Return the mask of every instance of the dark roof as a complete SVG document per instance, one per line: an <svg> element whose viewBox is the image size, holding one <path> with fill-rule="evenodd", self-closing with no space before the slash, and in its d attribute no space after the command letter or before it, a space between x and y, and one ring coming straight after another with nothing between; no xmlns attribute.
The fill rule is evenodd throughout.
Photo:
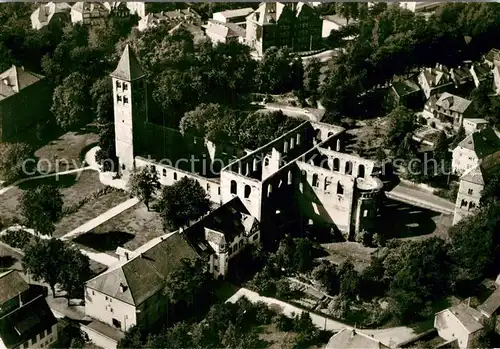
<svg viewBox="0 0 500 349"><path fill-rule="evenodd" d="M402 96L408 95L412 93L419 92L420 90L419 86L417 84L410 80L405 80L403 81L396 81L392 83L392 87L397 94L397 95L401 97Z"/></svg>
<svg viewBox="0 0 500 349"><path fill-rule="evenodd" d="M500 139L491 127L488 127L480 131L473 133L465 138L465 139L457 145L475 152L479 159L481 159L496 152L500 150Z"/></svg>
<svg viewBox="0 0 500 349"><path fill-rule="evenodd" d="M185 234L194 244L198 244L204 240L205 240L205 229L209 229L223 234L226 242L228 244L233 242L237 236L243 235L247 235L251 232L253 228L258 228L259 223L256 218L252 217L246 208L239 197L236 197L218 208L186 230Z"/></svg>
<svg viewBox="0 0 500 349"><path fill-rule="evenodd" d="M140 64L136 56L131 48L127 44L122 55L115 71L111 73L111 76L119 79L127 81L131 81L139 79L146 75L142 69Z"/></svg>
<svg viewBox="0 0 500 349"><path fill-rule="evenodd" d="M143 250L131 259L120 264L88 281L86 286L126 303L134 305L139 305L162 289L167 276L180 267L182 259L194 259L200 256L195 249L181 234L176 232L168 235L159 239L153 244L146 244L148 248Z"/></svg>
<svg viewBox="0 0 500 349"><path fill-rule="evenodd" d="M494 314L500 306L500 289L497 288L488 298L485 302L478 306L478 310L490 316Z"/></svg>
<svg viewBox="0 0 500 349"><path fill-rule="evenodd" d="M36 335L52 327L57 321L42 295L18 308L10 313L0 318L0 337L7 348L13 348L27 341Z"/></svg>
<svg viewBox="0 0 500 349"><path fill-rule="evenodd" d="M23 68L19 68L14 65L12 67L0 74L0 100L4 99L14 94L19 93L23 89L39 81L45 77L28 71Z"/></svg>
<svg viewBox="0 0 500 349"><path fill-rule="evenodd" d="M1 304L11 299L28 290L29 286L21 277L18 272L12 270L0 275L0 304Z"/></svg>

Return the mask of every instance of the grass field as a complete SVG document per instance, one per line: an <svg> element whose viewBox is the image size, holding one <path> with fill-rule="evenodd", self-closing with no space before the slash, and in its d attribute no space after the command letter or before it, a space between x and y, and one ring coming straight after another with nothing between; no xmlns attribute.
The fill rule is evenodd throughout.
<svg viewBox="0 0 500 349"><path fill-rule="evenodd" d="M79 236L73 241L101 252L114 252L119 245L130 250L134 250L140 246L154 238L164 234L161 217L157 212L148 211L143 203L140 203L127 210L109 220L88 233Z"/></svg>

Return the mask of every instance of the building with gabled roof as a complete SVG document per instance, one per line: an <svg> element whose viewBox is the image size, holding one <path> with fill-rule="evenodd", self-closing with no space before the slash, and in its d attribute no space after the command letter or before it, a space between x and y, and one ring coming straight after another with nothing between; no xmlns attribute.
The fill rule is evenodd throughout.
<svg viewBox="0 0 500 349"><path fill-rule="evenodd" d="M50 2L46 3L41 3L39 7L32 13L30 17L32 29L39 30L44 27L54 22L58 22L65 23L70 21L70 15L71 7L68 3L62 2Z"/></svg>
<svg viewBox="0 0 500 349"><path fill-rule="evenodd" d="M244 43L246 35L245 31L246 30L234 23L225 23L214 20L209 20L207 23L205 32L206 36L210 38L213 44L222 43L236 42L240 43Z"/></svg>
<svg viewBox="0 0 500 349"><path fill-rule="evenodd" d="M313 51L321 47L322 41L322 19L316 9L308 3L304 2L292 3L270 2L262 2L256 10L246 17L246 43L261 56L270 47L288 47L294 52L309 51Z"/></svg>
<svg viewBox="0 0 500 349"><path fill-rule="evenodd" d="M160 314L166 311L166 300L162 293L168 276L182 265L184 259L193 260L201 257L201 252L190 244L178 231L174 233L166 234L149 242L132 253L122 249L120 261L103 273L88 281L85 285L85 313L92 318L121 330L125 332L134 325L150 326L156 323Z"/></svg>
<svg viewBox="0 0 500 349"><path fill-rule="evenodd" d="M48 81L43 76L13 65L12 67L0 74L0 141L8 141L14 139L29 128L33 126L39 121L48 120L50 116L50 107L52 104L52 88Z"/></svg>
<svg viewBox="0 0 500 349"><path fill-rule="evenodd" d="M105 19L110 15L110 11L103 3L99 2L76 2L71 9L71 20L72 24L79 23L86 25L102 25L105 23Z"/></svg>
<svg viewBox="0 0 500 349"><path fill-rule="evenodd" d="M213 12L212 19L223 23L233 23L240 26L244 28L246 25L246 17L254 11L254 9L250 7L228 10L214 13Z"/></svg>
<svg viewBox="0 0 500 349"><path fill-rule="evenodd" d="M482 333L484 328L483 323L484 319L482 313L466 304L460 303L435 314L434 326L437 330L440 337L450 342L455 341L459 348L462 349L474 348L478 338Z"/></svg>
<svg viewBox="0 0 500 349"><path fill-rule="evenodd" d="M328 343L325 347L325 349L388 349L390 348L374 338L359 331L354 329L343 328L338 332L331 337Z"/></svg>
<svg viewBox="0 0 500 349"><path fill-rule="evenodd" d="M149 13L142 17L138 24L139 31L143 31L150 28L156 27L163 23L169 25L177 25L182 23L191 25L196 26L201 28L201 16L197 12L190 8L185 9L179 9L171 11L163 11L159 13Z"/></svg>

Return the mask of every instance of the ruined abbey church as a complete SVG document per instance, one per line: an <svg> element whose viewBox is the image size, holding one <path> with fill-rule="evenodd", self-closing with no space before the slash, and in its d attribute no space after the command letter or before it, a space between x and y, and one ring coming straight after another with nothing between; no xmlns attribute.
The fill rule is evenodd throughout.
<svg viewBox="0 0 500 349"><path fill-rule="evenodd" d="M214 144L207 140L189 136L151 122L148 117L148 104L146 75L132 50L127 45L115 71L111 74L113 86L115 137L120 175L126 177L135 168L150 165L157 170L161 185L171 185L183 177L189 177L197 180L214 203L222 205L238 197L252 216L260 222L262 235L270 234L281 226L283 216L292 217L296 223L313 224L340 232L348 239L353 239L362 231L372 231L377 220L379 203L383 188L382 182L377 177L378 170L373 161L341 152L344 128L317 122L305 121L299 126L258 149L247 151L236 150L229 146ZM186 166L192 158L198 159L199 169ZM224 163L213 171L205 171L207 164Z"/></svg>

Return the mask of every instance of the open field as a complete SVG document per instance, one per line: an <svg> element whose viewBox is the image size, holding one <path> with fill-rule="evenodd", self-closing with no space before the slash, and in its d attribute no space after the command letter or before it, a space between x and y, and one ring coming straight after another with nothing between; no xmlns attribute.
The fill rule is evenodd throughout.
<svg viewBox="0 0 500 349"><path fill-rule="evenodd" d="M134 250L140 246L154 238L164 234L162 220L158 212L148 211L143 203L138 204L123 212L97 227L92 231L81 235L74 239L75 242L83 246L92 248L100 252L114 252L119 245L130 250Z"/></svg>
<svg viewBox="0 0 500 349"><path fill-rule="evenodd" d="M332 243L320 244L324 249L324 251L328 253L328 256L323 258L335 264L340 264L349 259L354 265L356 270L360 271L366 268L370 264L371 258L371 254L377 249L373 248L365 247L362 244L354 242L335 242L337 243Z"/></svg>
<svg viewBox="0 0 500 349"><path fill-rule="evenodd" d="M95 129L88 127L76 132L68 132L62 135L58 138L49 142L49 143L38 149L35 153L39 160L39 171L44 173L65 171L71 169L81 166L81 156L83 152L93 144L98 143L98 136ZM56 162L60 163L59 168L55 167Z"/></svg>

